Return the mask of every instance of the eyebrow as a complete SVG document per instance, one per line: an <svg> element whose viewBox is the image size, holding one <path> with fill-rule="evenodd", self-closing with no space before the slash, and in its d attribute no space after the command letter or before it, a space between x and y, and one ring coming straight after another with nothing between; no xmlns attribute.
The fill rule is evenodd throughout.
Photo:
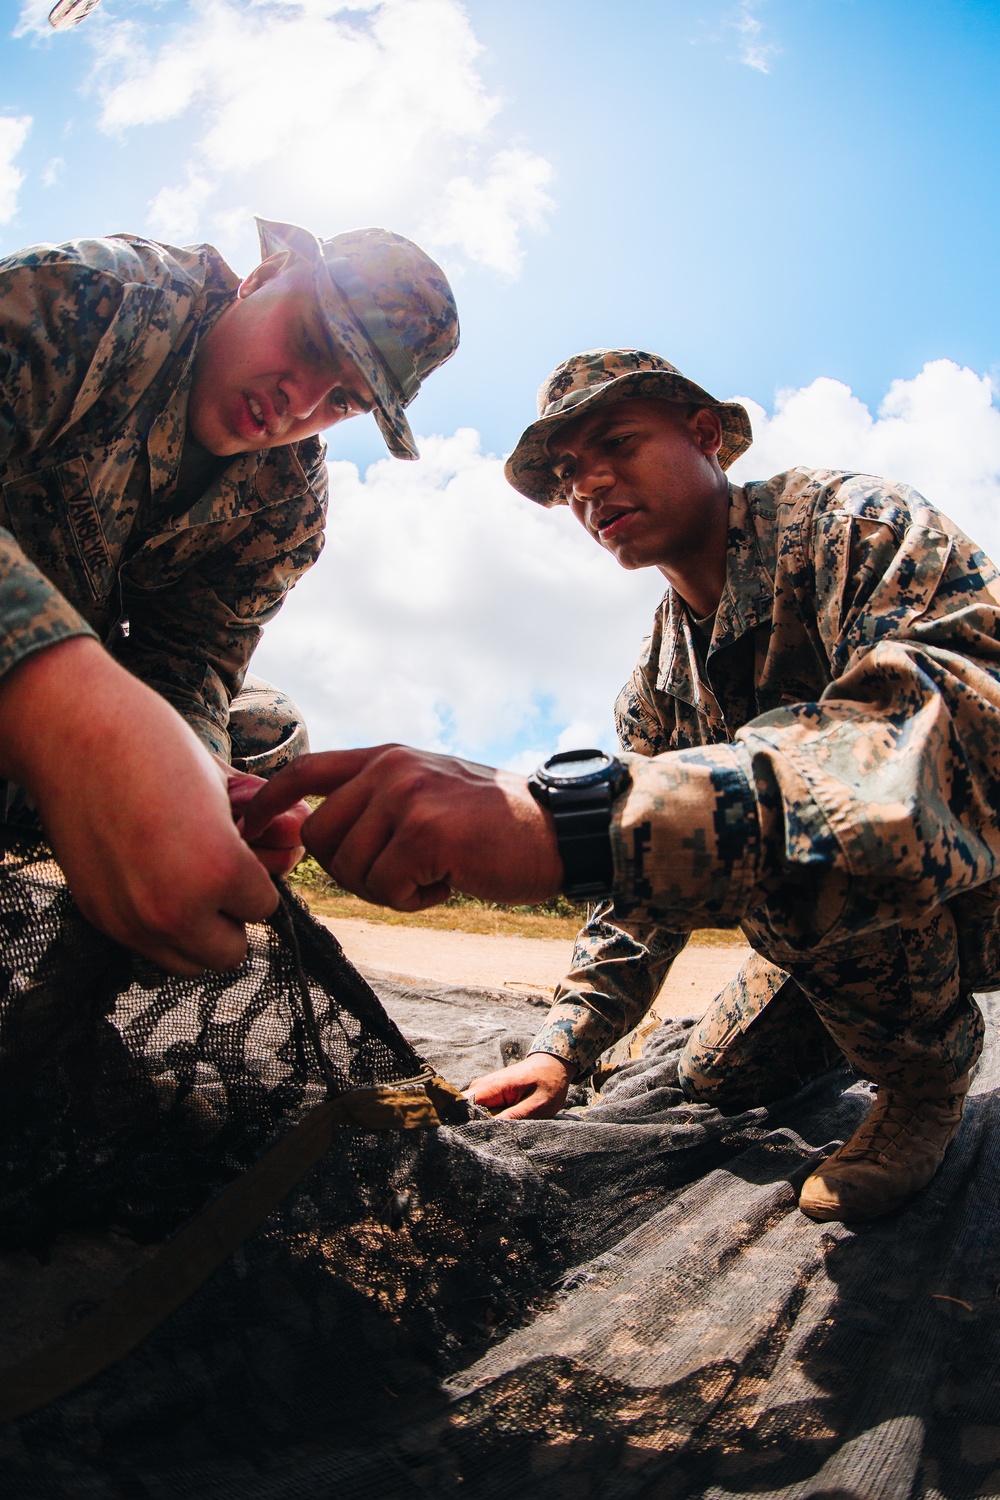
<svg viewBox="0 0 1000 1500"><path fill-rule="evenodd" d="M620 422L629 420L623 413L616 416L609 417L595 426L587 435L585 442L599 440ZM550 464L558 463L564 459L574 457L569 452L557 451L548 453ZM552 440L558 443L558 435Z"/></svg>

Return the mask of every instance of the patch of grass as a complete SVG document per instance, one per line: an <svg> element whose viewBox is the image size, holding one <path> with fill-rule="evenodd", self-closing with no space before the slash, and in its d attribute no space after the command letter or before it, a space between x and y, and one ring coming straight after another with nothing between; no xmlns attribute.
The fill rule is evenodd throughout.
<svg viewBox="0 0 1000 1500"><path fill-rule="evenodd" d="M586 920L588 908L559 895L540 905L503 905L456 893L445 903L417 913L399 912L369 903L342 889L310 855L306 857L288 879L316 914L331 918L358 918L381 924L441 930L454 930L487 935L572 939ZM691 942L698 946L731 946L745 942L739 930L705 929L692 934Z"/></svg>

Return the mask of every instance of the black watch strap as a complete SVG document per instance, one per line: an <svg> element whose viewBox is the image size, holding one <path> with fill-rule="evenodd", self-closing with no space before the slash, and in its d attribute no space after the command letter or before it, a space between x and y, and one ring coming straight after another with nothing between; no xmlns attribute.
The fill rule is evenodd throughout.
<svg viewBox="0 0 1000 1500"><path fill-rule="evenodd" d="M596 899L610 896L614 881L614 868L610 832L613 803L628 780L626 768L618 761L609 757L607 769L598 780L575 784L564 776L558 776L559 784L550 784L558 778L546 774L549 767L560 770L553 763L561 757L554 757L529 779L529 786L536 799L552 813L559 851L564 870L563 893L571 899Z"/></svg>
<svg viewBox="0 0 1000 1500"><path fill-rule="evenodd" d="M563 894L572 899L594 899L609 895L613 885L614 871L610 834L612 788L606 783L597 787L572 790L553 788L549 790L547 804L553 816L559 850L564 869Z"/></svg>

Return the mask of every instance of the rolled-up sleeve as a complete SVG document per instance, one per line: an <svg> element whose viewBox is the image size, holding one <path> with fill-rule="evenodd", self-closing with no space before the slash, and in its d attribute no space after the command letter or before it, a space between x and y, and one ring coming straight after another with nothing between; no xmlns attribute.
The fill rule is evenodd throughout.
<svg viewBox="0 0 1000 1500"><path fill-rule="evenodd" d="M26 556L9 532L0 528L0 678L32 654L69 638L80 636L97 637L91 627L46 577Z"/></svg>
<svg viewBox="0 0 1000 1500"><path fill-rule="evenodd" d="M576 939L571 970L557 987L554 1003L530 1050L556 1055L572 1066L574 1077L586 1076L601 1053L640 1022L657 994L671 964L686 942L689 935L620 921L610 902L599 906Z"/></svg>
<svg viewBox="0 0 1000 1500"><path fill-rule="evenodd" d="M632 764L633 787L618 810L613 829L616 911L634 920L666 922L681 928L736 922L764 907L773 939L790 953L913 917L1000 874L1000 591L992 564L913 492L869 480L862 494L839 494L840 503L804 515L783 537L775 602L810 620L834 678L817 702L791 704L753 720L738 731L734 743L674 752Z"/></svg>

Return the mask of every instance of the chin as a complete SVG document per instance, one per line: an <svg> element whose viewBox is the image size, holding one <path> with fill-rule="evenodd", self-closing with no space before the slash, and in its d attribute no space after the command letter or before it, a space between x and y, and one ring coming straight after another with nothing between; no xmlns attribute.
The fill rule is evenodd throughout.
<svg viewBox="0 0 1000 1500"><path fill-rule="evenodd" d="M647 557L627 550L620 553L614 553L615 559L622 568L629 571L638 570L658 565L658 559Z"/></svg>

